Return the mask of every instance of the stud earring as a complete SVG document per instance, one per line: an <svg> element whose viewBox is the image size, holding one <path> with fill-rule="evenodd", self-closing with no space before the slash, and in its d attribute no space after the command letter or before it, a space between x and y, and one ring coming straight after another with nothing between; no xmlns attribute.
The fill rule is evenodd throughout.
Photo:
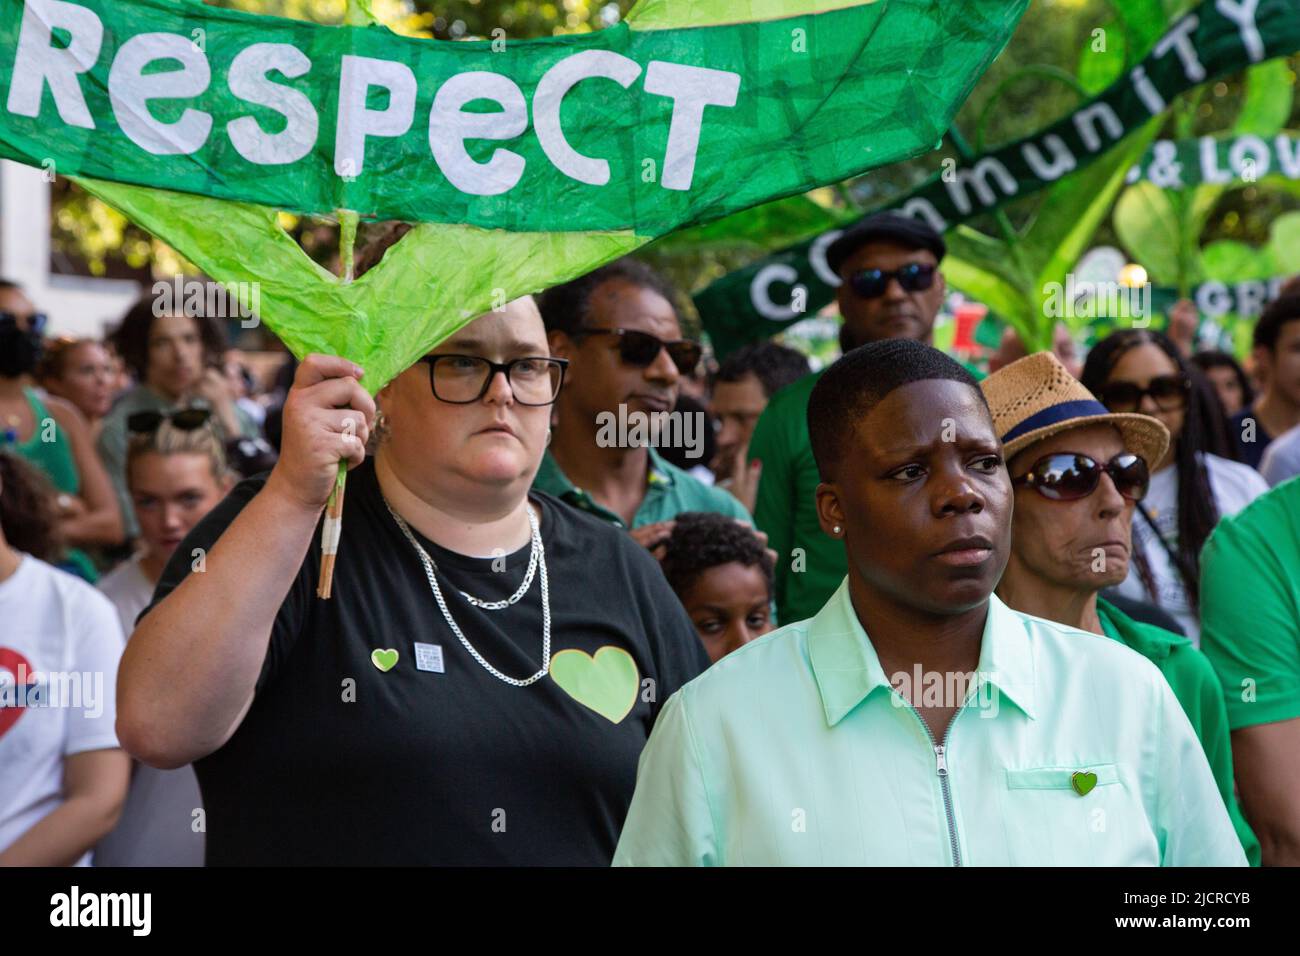
<svg viewBox="0 0 1300 956"><path fill-rule="evenodd" d="M833 527L833 533L837 535L841 533L841 527L837 525Z"/></svg>

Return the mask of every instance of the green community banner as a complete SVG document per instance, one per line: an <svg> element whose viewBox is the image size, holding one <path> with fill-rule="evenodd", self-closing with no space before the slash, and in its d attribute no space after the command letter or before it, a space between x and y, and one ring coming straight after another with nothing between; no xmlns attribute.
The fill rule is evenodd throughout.
<svg viewBox="0 0 1300 956"><path fill-rule="evenodd" d="M1157 140L1144 157L1130 172L1126 182L1149 181L1162 188L1181 189L1203 184L1220 185L1236 182L1254 183L1273 176L1300 182L1300 137L1285 132L1272 137L1247 134L1224 138L1208 136L1186 141Z"/></svg>
<svg viewBox="0 0 1300 956"><path fill-rule="evenodd" d="M1164 112L1171 99L1194 86L1263 61L1300 50L1300 0L1205 0L1171 26L1147 55L1114 84L1069 115L1034 134L962 162L953 162L918 188L872 210L892 210L927 221L941 232L1041 189L1086 166L1152 118ZM718 353L723 355L741 345L770 336L830 303L840 279L826 265L825 250L842 231L834 228L720 278L693 297ZM1266 159L1279 170L1292 170L1297 160L1291 139L1244 145L1236 144L1238 166L1249 157L1261 168ZM1212 176L1234 166L1231 143L1221 165L1216 145Z"/></svg>
<svg viewBox="0 0 1300 956"><path fill-rule="evenodd" d="M0 155L69 175L222 282L259 287L262 318L298 356L315 350L344 356L366 367L366 388L376 390L476 314L572 277L675 229L816 187L930 149L1013 29L1028 0L696 0L643 0L615 27L591 34L526 41L503 39L460 43L403 38L378 25L333 27L240 13L185 0L0 0ZM346 237L356 217L397 218L421 223L356 282L318 267L277 224L281 210L340 216Z"/></svg>
<svg viewBox="0 0 1300 956"><path fill-rule="evenodd" d="M1195 336L1198 348L1217 349L1240 355L1249 351L1254 323L1267 304L1278 297L1281 288L1291 275L1229 282L1212 279L1195 285L1188 290L1187 296L1196 306L1201 318ZM1150 286L1144 305L1145 318L1137 321L1119 316L1119 309L1104 309L1105 314L1088 322L1085 340L1089 347L1119 328L1144 327L1143 322L1165 331L1168 322L1164 317L1181 296L1175 287Z"/></svg>

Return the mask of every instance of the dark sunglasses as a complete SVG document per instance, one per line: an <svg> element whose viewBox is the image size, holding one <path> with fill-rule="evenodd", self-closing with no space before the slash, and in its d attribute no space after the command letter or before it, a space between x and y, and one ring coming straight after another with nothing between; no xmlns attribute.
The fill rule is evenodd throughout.
<svg viewBox="0 0 1300 956"><path fill-rule="evenodd" d="M30 315L27 321L27 331L32 334L43 335L48 319L46 314L37 312ZM0 332L5 332L18 328L18 318L16 314L6 311L0 311Z"/></svg>
<svg viewBox="0 0 1300 956"><path fill-rule="evenodd" d="M1098 397L1107 408L1114 412L1133 412L1138 410L1144 396L1150 396L1160 411L1174 411L1185 406L1190 388L1190 383L1187 377L1181 374L1154 377L1144 389L1135 383L1120 381L1103 386Z"/></svg>
<svg viewBox="0 0 1300 956"><path fill-rule="evenodd" d="M925 291L933 285L936 267L932 265L917 263L910 263L896 270L864 269L852 273L849 278L849 285L859 297L866 299L877 298L885 294L891 280L897 279L901 288L908 292Z"/></svg>
<svg viewBox="0 0 1300 956"><path fill-rule="evenodd" d="M1097 489L1102 473L1109 474L1118 492L1127 499L1138 501L1145 497L1149 484L1149 472L1145 459L1130 453L1121 453L1103 465L1086 455L1066 452L1048 455L1036 461L1028 472L1012 480L1013 487L1022 486L1032 487L1045 498L1062 502L1086 498Z"/></svg>
<svg viewBox="0 0 1300 956"><path fill-rule="evenodd" d="M666 349L670 357L680 374L690 376L694 373L701 359L703 350L700 343L690 340L679 340L666 342L649 333L621 328L607 329L581 328L575 332L575 338L593 335L614 335L618 337L618 347L621 359L629 365L640 368L649 367L657 358L661 349Z"/></svg>
<svg viewBox="0 0 1300 956"><path fill-rule="evenodd" d="M172 426L183 431L192 431L202 427L210 421L211 413L209 409L200 407L189 407L168 413L152 410L146 410L133 413L127 417L127 430L132 433L146 434L156 432L164 421L169 421Z"/></svg>

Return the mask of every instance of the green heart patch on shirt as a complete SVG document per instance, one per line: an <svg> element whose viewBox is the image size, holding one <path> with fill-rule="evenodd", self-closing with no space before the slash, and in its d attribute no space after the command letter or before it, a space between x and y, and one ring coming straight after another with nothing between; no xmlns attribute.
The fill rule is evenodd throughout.
<svg viewBox="0 0 1300 956"><path fill-rule="evenodd" d="M575 700L616 724L625 718L635 703L639 680L639 674L634 660L628 652L616 646L606 646L598 649L594 657L576 649L561 650L552 656L549 672L556 684Z"/></svg>

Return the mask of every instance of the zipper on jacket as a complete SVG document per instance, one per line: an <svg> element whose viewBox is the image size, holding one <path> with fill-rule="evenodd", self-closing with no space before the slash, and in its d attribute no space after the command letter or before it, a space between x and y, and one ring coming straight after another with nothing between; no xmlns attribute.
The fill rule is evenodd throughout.
<svg viewBox="0 0 1300 956"><path fill-rule="evenodd" d="M937 742L929 726L916 709L908 702L909 709L914 713L924 730L935 753L936 771L940 781L952 856L954 866L959 867L963 866L958 840L946 759L947 742L953 725L965 706L965 701L951 719L945 731L943 743Z"/></svg>

